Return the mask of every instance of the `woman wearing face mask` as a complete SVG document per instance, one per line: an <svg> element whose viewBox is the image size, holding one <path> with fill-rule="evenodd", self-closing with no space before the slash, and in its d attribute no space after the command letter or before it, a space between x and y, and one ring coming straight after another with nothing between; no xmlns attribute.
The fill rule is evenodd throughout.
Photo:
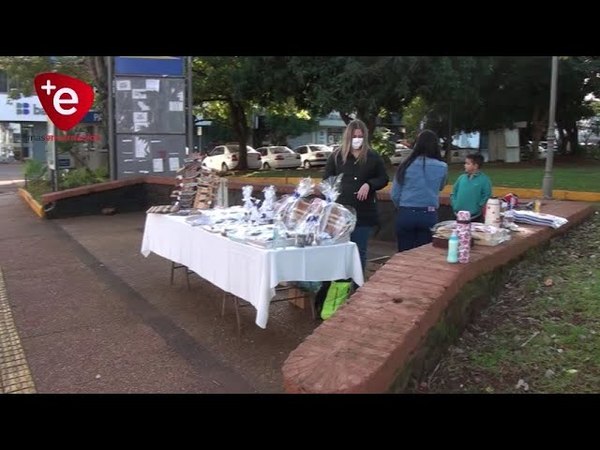
<svg viewBox="0 0 600 450"><path fill-rule="evenodd" d="M342 174L340 193L337 202L345 206L349 206L355 209L357 214L357 225L349 238L356 243L359 250L363 271L366 267L367 245L368 239L373 227L379 223L377 208L376 191L385 187L389 181L382 158L375 152L369 148L367 126L360 120L356 119L350 122L344 132L340 147L328 159L325 169L324 179Z"/></svg>

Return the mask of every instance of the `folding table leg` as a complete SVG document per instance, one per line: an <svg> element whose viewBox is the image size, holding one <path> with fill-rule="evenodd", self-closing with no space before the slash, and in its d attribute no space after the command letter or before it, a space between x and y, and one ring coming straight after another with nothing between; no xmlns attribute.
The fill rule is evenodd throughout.
<svg viewBox="0 0 600 450"><path fill-rule="evenodd" d="M316 311L316 307L315 305L316 301L315 294L316 293L310 292L308 297L310 305L312 317L315 321L317 317Z"/></svg>
<svg viewBox="0 0 600 450"><path fill-rule="evenodd" d="M224 317L225 311L225 305L226 299L228 294L225 292L223 292L222 300L221 317Z"/></svg>
<svg viewBox="0 0 600 450"><path fill-rule="evenodd" d="M237 324L238 336L242 335L241 334L241 322L239 312L239 301L237 296L234 296L235 308L236 318Z"/></svg>

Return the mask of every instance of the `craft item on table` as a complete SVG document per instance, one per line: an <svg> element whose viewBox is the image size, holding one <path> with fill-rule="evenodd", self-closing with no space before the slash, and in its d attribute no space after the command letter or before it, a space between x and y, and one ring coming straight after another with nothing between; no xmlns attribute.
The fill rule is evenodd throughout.
<svg viewBox="0 0 600 450"><path fill-rule="evenodd" d="M449 238L451 237L452 233L456 231L456 220L449 220L447 221L439 222L431 228L432 234L432 246L439 248L447 249L449 244ZM471 242L471 248L474 244L474 240L472 237Z"/></svg>
<svg viewBox="0 0 600 450"><path fill-rule="evenodd" d="M320 232L319 236L326 236L334 242L343 242L349 240L350 233L354 230L356 223L356 212L351 208L340 205L336 201L340 194L341 183L343 178L343 173L336 176L331 176L321 182L319 186L321 192L325 198L322 208L321 219L319 225Z"/></svg>
<svg viewBox="0 0 600 450"><path fill-rule="evenodd" d="M208 209L212 207L215 199L216 193L215 189L210 185L198 185L195 195L194 202L194 208L202 210Z"/></svg>
<svg viewBox="0 0 600 450"><path fill-rule="evenodd" d="M242 195L243 207L245 212L244 217L244 222L256 222L260 216L256 202L258 200L252 197L253 185L247 185L242 187Z"/></svg>
<svg viewBox="0 0 600 450"><path fill-rule="evenodd" d="M471 225L470 221L471 217L469 211L457 211L456 229L459 240L459 254L458 259L459 263L468 263L470 258L471 236Z"/></svg>
<svg viewBox="0 0 600 450"><path fill-rule="evenodd" d="M305 198L313 193L314 189L314 183L309 176L300 180L293 194L284 196L275 204L275 216L274 220L279 220L288 232L290 232L296 229L298 222L300 222L306 213L310 204Z"/></svg>
<svg viewBox="0 0 600 450"><path fill-rule="evenodd" d="M493 198L489 198L486 204L485 219L485 225L491 225L499 227L501 224L501 219L500 215L501 211L501 206L499 198L491 197Z"/></svg>
<svg viewBox="0 0 600 450"><path fill-rule="evenodd" d="M178 206L174 205L156 205L158 206L153 206L149 208L146 212L148 214L152 213L157 214L169 214L175 212L179 210Z"/></svg>
<svg viewBox="0 0 600 450"><path fill-rule="evenodd" d="M511 234L508 229L477 223L471 223L471 236L476 245L491 246L495 246L511 239Z"/></svg>
<svg viewBox="0 0 600 450"><path fill-rule="evenodd" d="M519 203L519 197L515 194L511 193L507 193L503 198L504 202L506 202L508 211L509 210L515 209L518 207Z"/></svg>
<svg viewBox="0 0 600 450"><path fill-rule="evenodd" d="M183 179L191 179L195 178L204 170L201 164L201 161L195 160L186 160L181 168L176 172L177 176Z"/></svg>
<svg viewBox="0 0 600 450"><path fill-rule="evenodd" d="M355 228L356 224L357 216L354 208L336 203L333 203L329 208L327 219L321 222L321 231L326 233L333 242L345 242L349 240L350 235Z"/></svg>
<svg viewBox="0 0 600 450"><path fill-rule="evenodd" d="M301 247L313 245L319 245L321 240L320 235L319 224L321 217L322 208L319 208L319 203L315 202L318 201L323 202L323 200L315 198L311 203L307 213L304 217L298 224L295 237L295 244L297 247ZM313 208L314 205L318 205L317 206Z"/></svg>
<svg viewBox="0 0 600 450"><path fill-rule="evenodd" d="M513 217L515 222L528 224L535 225L546 226L551 227L555 229L564 225L569 222L566 218L544 213L537 213L532 211L522 210L513 210Z"/></svg>
<svg viewBox="0 0 600 450"><path fill-rule="evenodd" d="M276 191L275 186L271 185L264 188L263 191L264 198L259 210L260 215L258 219L258 223L269 223L273 221L275 213Z"/></svg>

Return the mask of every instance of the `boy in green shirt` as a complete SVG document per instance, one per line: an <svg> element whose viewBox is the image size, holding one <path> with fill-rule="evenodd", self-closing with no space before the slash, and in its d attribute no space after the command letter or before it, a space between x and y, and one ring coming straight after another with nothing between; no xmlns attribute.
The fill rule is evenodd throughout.
<svg viewBox="0 0 600 450"><path fill-rule="evenodd" d="M466 156L464 165L465 173L459 176L453 186L453 190L451 196L451 205L454 213L465 209L471 213L471 220L477 222L483 222L483 217L482 213L488 200L492 193L492 185L489 177L479 170L485 161L480 154L471 154Z"/></svg>

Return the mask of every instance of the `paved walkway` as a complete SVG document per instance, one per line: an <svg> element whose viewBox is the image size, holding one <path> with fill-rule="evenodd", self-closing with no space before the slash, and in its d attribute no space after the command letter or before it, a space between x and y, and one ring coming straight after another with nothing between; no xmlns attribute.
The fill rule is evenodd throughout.
<svg viewBox="0 0 600 450"><path fill-rule="evenodd" d="M281 368L284 360L318 324L308 312L285 302L272 304L268 328L262 330L254 324L255 310L251 307L241 308L242 332L239 338L232 305L228 304L225 317L220 317L222 292L195 275L191 275L191 290L187 289L183 272L177 273L174 286L169 285L170 263L154 254L145 259L139 252L145 217L143 213L119 214L112 216L91 216L50 221L38 218L13 191L0 195L0 268L4 276L0 288L0 342L8 343L0 348L0 392L85 393L156 393L283 392ZM370 257L383 256L394 245L374 243Z"/></svg>

